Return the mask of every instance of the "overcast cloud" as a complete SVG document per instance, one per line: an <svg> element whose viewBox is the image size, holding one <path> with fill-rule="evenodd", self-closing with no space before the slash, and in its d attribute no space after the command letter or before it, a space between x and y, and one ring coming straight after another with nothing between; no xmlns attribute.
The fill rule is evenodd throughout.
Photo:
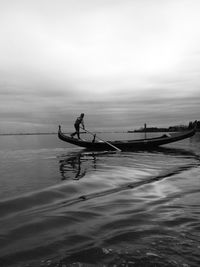
<svg viewBox="0 0 200 267"><path fill-rule="evenodd" d="M200 18L199 14L200 6L200 0L170 0L164 1L154 0L26 0L0 0L0 123L1 127L0 132L55 131L58 124L64 125L65 129L72 130L74 118L82 112L86 114L85 123L91 129L134 129L142 126L145 122L149 125L156 126L166 126L185 123L199 118L200 92L199 88L200 64Z"/></svg>

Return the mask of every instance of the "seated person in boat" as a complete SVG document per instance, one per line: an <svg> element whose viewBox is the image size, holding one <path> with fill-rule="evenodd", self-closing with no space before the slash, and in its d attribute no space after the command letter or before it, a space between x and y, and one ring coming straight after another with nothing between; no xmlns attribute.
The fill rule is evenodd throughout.
<svg viewBox="0 0 200 267"><path fill-rule="evenodd" d="M80 113L82 114L78 117L77 118L74 124L75 129L76 131L70 135L72 136L70 137L73 137L77 134L78 139L80 139L80 126L81 124L84 130L85 128L83 118L84 117L84 113Z"/></svg>

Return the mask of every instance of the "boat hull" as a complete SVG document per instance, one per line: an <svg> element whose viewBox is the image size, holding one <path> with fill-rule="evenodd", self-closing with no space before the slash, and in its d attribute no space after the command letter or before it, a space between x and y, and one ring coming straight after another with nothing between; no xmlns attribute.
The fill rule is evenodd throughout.
<svg viewBox="0 0 200 267"><path fill-rule="evenodd" d="M143 150L147 150L155 148L164 145L182 140L191 137L195 134L195 129L192 129L192 130L179 133L174 133L169 136L165 134L159 137L153 138L135 140L115 141L106 141L108 142L119 149L123 151ZM62 132L60 127L59 126L58 137L59 139L65 142L81 147L85 148L92 151L111 151L115 150L114 148L107 143L97 141L93 142L72 138L63 133Z"/></svg>

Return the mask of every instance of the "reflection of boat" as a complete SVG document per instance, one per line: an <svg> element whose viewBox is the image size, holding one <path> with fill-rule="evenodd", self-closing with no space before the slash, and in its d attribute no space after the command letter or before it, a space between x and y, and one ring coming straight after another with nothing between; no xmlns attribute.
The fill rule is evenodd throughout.
<svg viewBox="0 0 200 267"><path fill-rule="evenodd" d="M114 148L108 144L108 142L112 145L120 149L125 151L130 150L151 149L163 145L182 140L190 137L194 135L195 133L195 128L191 130L178 133L165 134L159 137L141 139L137 140L131 140L111 141L107 141L107 143L100 141L87 141L74 138L70 138L72 137L66 135L61 131L61 127L59 127L58 136L58 138L62 140L63 141L82 147L84 147L90 150L97 151L110 150L114 150Z"/></svg>
<svg viewBox="0 0 200 267"><path fill-rule="evenodd" d="M69 179L78 180L82 178L86 175L86 173L91 167L95 169L96 158L94 153L88 155L84 153L82 153L78 152L80 153L75 153L71 155L67 155L59 162L60 164L60 172L63 180ZM89 161L89 163L87 166L87 161ZM92 166L91 164L92 161Z"/></svg>

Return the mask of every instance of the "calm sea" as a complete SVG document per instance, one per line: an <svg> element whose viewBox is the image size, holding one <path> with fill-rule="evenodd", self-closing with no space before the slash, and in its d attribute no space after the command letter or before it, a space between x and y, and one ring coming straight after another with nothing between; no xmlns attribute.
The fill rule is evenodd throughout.
<svg viewBox="0 0 200 267"><path fill-rule="evenodd" d="M0 266L38 267L43 266L57 267L76 266L178 266L186 267L193 266L200 266L200 132L193 137L186 140L169 145L154 151L121 152L117 153L91 153L58 140L56 135L0 136ZM131 138L137 138L140 134L117 134L110 134L110 139ZM108 134L101 134L101 138L108 138Z"/></svg>

